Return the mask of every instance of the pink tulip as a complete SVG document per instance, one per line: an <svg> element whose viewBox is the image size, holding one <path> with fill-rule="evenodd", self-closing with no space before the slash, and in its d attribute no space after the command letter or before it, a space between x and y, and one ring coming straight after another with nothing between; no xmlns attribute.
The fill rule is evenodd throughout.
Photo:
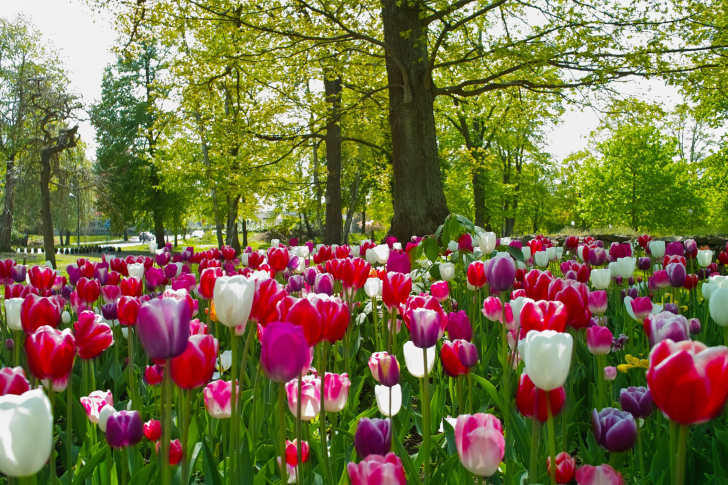
<svg viewBox="0 0 728 485"><path fill-rule="evenodd" d="M648 316L649 316L653 308L653 304L649 297L639 297L631 300L625 299L625 304L629 304L634 316L637 321L642 321Z"/></svg>
<svg viewBox="0 0 728 485"><path fill-rule="evenodd" d="M369 367L375 380L385 386L390 387L397 385L400 379L400 368L396 356L390 355L386 352L374 352L371 356L368 362Z"/></svg>
<svg viewBox="0 0 728 485"><path fill-rule="evenodd" d="M346 373L342 374L327 373L324 378L324 407L327 412L341 412L347 403L349 390L351 383Z"/></svg>
<svg viewBox="0 0 728 485"><path fill-rule="evenodd" d="M499 298L494 296L490 296L484 300L482 312L485 317L489 320L493 322L500 321L502 317L502 304Z"/></svg>
<svg viewBox="0 0 728 485"><path fill-rule="evenodd" d="M396 456L393 452L389 452L386 456L376 455L370 455L358 464L351 462L347 464L347 470L351 481L351 485L406 485L406 480L403 466L400 458Z"/></svg>
<svg viewBox="0 0 728 485"><path fill-rule="evenodd" d="M319 414L321 406L320 379L312 375L307 375L302 378L301 397L301 420L306 421L312 420ZM298 378L286 382L285 388L287 395L289 409L293 415L297 417L298 391Z"/></svg>
<svg viewBox="0 0 728 485"><path fill-rule="evenodd" d="M604 464L597 466L585 465L576 470L576 480L579 485L624 485L624 480L620 473L615 470L608 464Z"/></svg>
<svg viewBox="0 0 728 485"><path fill-rule="evenodd" d="M115 303L118 298L122 295L121 288L117 285L108 285L103 287L102 287L101 291L105 304Z"/></svg>
<svg viewBox="0 0 728 485"><path fill-rule="evenodd" d="M104 407L108 405L113 407L113 397L111 391L97 391L99 390L91 392L88 396L81 397L80 401L86 412L89 421L95 424L98 424L100 411Z"/></svg>
<svg viewBox="0 0 728 485"><path fill-rule="evenodd" d="M663 270L658 270L653 273L652 279L653 285L657 288L661 288L659 289L665 288L670 286L670 283L667 271Z"/></svg>
<svg viewBox="0 0 728 485"><path fill-rule="evenodd" d="M460 415L457 420L455 431L456 444L461 463L469 471L478 477L490 476L497 472L505 451L505 442L501 422L494 416L490 414L479 413L474 415Z"/></svg>
<svg viewBox="0 0 728 485"><path fill-rule="evenodd" d="M210 416L218 419L231 417L231 405L232 385L232 381L215 380L207 385L203 391L205 406ZM237 384L235 389L238 389Z"/></svg>
<svg viewBox="0 0 728 485"><path fill-rule="evenodd" d="M437 299L441 303L449 298L449 289L447 281L439 281L432 284L430 290L431 295Z"/></svg>
<svg viewBox="0 0 728 485"><path fill-rule="evenodd" d="M596 326L589 327L586 331L587 346L590 353L594 355L606 355L611 351L613 334L607 327L595 325Z"/></svg>
<svg viewBox="0 0 728 485"><path fill-rule="evenodd" d="M598 315L602 315L606 312L608 304L607 292L604 289L599 291L594 291L589 293L588 300L588 306L590 313Z"/></svg>
<svg viewBox="0 0 728 485"><path fill-rule="evenodd" d="M18 366L14 368L8 367L0 369L0 396L11 395L21 395L30 389L30 385L25 375L24 369Z"/></svg>

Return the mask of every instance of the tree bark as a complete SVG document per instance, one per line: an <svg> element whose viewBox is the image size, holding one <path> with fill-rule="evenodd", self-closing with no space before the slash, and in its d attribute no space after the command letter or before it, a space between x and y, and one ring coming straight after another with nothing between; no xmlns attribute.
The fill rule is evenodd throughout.
<svg viewBox="0 0 728 485"><path fill-rule="evenodd" d="M366 211L365 204L363 205L361 215L362 219L361 220L361 232L362 234L366 234Z"/></svg>
<svg viewBox="0 0 728 485"><path fill-rule="evenodd" d="M316 230L319 235L323 235L323 230L321 214L321 201L322 193L319 174L318 144L318 143L314 141L313 148L313 177L315 189L316 205Z"/></svg>
<svg viewBox="0 0 728 485"><path fill-rule="evenodd" d="M341 189L342 142L340 124L341 78L329 79L325 76L324 83L327 100L331 105L325 140L326 144L327 183L326 188L326 218L323 237L323 244L341 244L343 222L342 218Z"/></svg>
<svg viewBox="0 0 728 485"><path fill-rule="evenodd" d="M70 230L66 229L65 234L65 246L69 246L70 244L70 237L71 235Z"/></svg>
<svg viewBox="0 0 728 485"><path fill-rule="evenodd" d="M247 220L243 218L242 223L242 231L243 237L242 246L246 248L247 248L248 244L248 239Z"/></svg>
<svg viewBox="0 0 728 485"><path fill-rule="evenodd" d="M423 23L421 6L416 2L403 2L399 0L382 0L382 14L385 43L388 47L386 61L389 89L389 119L393 150L393 177L394 181L393 200L394 215L389 233L402 241L409 240L411 236L432 234L448 215L440 168L434 114L435 86L430 72L427 39L427 28Z"/></svg>
<svg viewBox="0 0 728 485"><path fill-rule="evenodd" d="M347 210L347 214L346 223L344 229L344 233L343 240L344 244L348 244L352 225L355 208L358 202L359 193L360 175L360 170L357 170L354 181L352 187L351 197L349 202L349 206Z"/></svg>
<svg viewBox="0 0 728 485"><path fill-rule="evenodd" d="M128 242L128 231L127 227L124 227L123 234L123 240L124 242Z"/></svg>
<svg viewBox="0 0 728 485"><path fill-rule="evenodd" d="M5 181L5 187L4 206L2 216L0 220L0 251L5 252L11 251L11 237L12 233L14 209L16 182L15 165L14 154L7 162Z"/></svg>
<svg viewBox="0 0 728 485"><path fill-rule="evenodd" d="M240 244L238 236L237 223L238 211L240 196L236 194L232 196L228 195L227 200L227 207L226 244L232 247L236 251L236 255L240 253Z"/></svg>

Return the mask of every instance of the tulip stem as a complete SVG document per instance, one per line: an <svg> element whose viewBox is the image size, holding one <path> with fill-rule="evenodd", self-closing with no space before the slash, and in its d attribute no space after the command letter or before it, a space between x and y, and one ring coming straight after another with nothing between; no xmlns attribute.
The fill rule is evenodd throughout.
<svg viewBox="0 0 728 485"><path fill-rule="evenodd" d="M235 379L237 367L237 344L235 332L235 327L230 327L232 354L231 367L231 375L232 382L231 395L231 420L230 447L230 457L228 473L228 483L232 485L236 482L235 477L235 466L237 461L236 457L237 453L237 437L239 429L238 420L237 403L238 389L236 385Z"/></svg>
<svg viewBox="0 0 728 485"><path fill-rule="evenodd" d="M57 480L55 453L55 449L52 447L51 451L49 463L50 475L50 484L55 485ZM51 414L52 422L55 421L55 393L53 389L53 380L52 378L48 380L49 384L48 392L51 410Z"/></svg>
<svg viewBox="0 0 728 485"><path fill-rule="evenodd" d="M528 474L530 483L533 484L538 484L538 459L539 437L540 424L536 415L531 418L532 423L531 444L530 466Z"/></svg>
<svg viewBox="0 0 728 485"><path fill-rule="evenodd" d="M472 376L470 372L468 374L468 406L469 406L468 410L468 414L472 414L474 405L473 398L472 387Z"/></svg>
<svg viewBox="0 0 728 485"><path fill-rule="evenodd" d="M688 426L681 423L679 426L677 448L677 454L676 459L677 459L675 479L675 485L683 485L685 481L686 461L687 448Z"/></svg>
<svg viewBox="0 0 728 485"><path fill-rule="evenodd" d="M278 412L279 416L279 431L280 453L281 453L280 462L281 484L286 485L287 483L286 454L286 430L285 417L286 395L285 387L284 383L280 383L279 386Z"/></svg>
<svg viewBox="0 0 728 485"><path fill-rule="evenodd" d="M69 484L73 482L73 474L72 451L73 446L72 433L72 419L73 413L72 409L73 397L72 386L73 380L72 371L70 373L67 388L67 398L66 396L67 414L66 442L67 454L67 472L69 477L68 482Z"/></svg>
<svg viewBox="0 0 728 485"><path fill-rule="evenodd" d="M255 332L256 326L253 322L248 322L247 326L248 328L248 333L243 351L241 369L240 367L239 379L238 398L240 399L242 396L242 391L246 380L247 364L247 359L249 354L249 350L252 344L253 336ZM249 378L247 382L250 382Z"/></svg>
<svg viewBox="0 0 728 485"><path fill-rule="evenodd" d="M553 420L553 416L550 395L550 391L546 391L545 394L547 410L547 422L549 442L550 460L552 465L550 471L551 485L557 485L556 478L556 453L555 434Z"/></svg>
<svg viewBox="0 0 728 485"><path fill-rule="evenodd" d="M320 412L320 430L321 444L326 477L326 479L329 485L335 485L331 469L327 444L326 415L325 405L322 405ZM321 395L322 403L325 402L325 386L326 362L330 344L326 341L323 341L321 345L321 363L320 367L321 371ZM335 432L332 427L332 445L333 443L333 437Z"/></svg>
<svg viewBox="0 0 728 485"><path fill-rule="evenodd" d="M133 343L133 326L129 326L127 335L128 359L128 365L129 383L128 381L129 389L129 396L131 403L131 410L137 410L136 405L134 379Z"/></svg>
<svg viewBox="0 0 728 485"><path fill-rule="evenodd" d="M127 448L123 447L121 450L121 485L127 485L128 460L127 455Z"/></svg>
<svg viewBox="0 0 728 485"><path fill-rule="evenodd" d="M429 483L430 476L430 416L429 409L430 405L429 398L429 383L427 355L427 349L425 346L423 349L424 376L422 380L422 398L421 403L422 409L423 431L423 442L422 451L424 454L424 477L423 484L426 485Z"/></svg>
<svg viewBox="0 0 728 485"><path fill-rule="evenodd" d="M458 407L458 415L464 414L463 397L463 376L458 376L455 378L457 381L457 387Z"/></svg>
<svg viewBox="0 0 728 485"><path fill-rule="evenodd" d="M187 483L189 470L188 430L190 421L192 394L192 389L187 389L183 401L183 417L184 423L181 431L182 449L181 481L181 483Z"/></svg>
<svg viewBox="0 0 728 485"><path fill-rule="evenodd" d="M644 483L645 476L644 467L643 452L641 435L641 431L638 427L637 434L637 442L639 459L640 473L640 483Z"/></svg>
<svg viewBox="0 0 728 485"><path fill-rule="evenodd" d="M728 326L724 326L723 328L722 326L724 338L724 345L728 346Z"/></svg>
<svg viewBox="0 0 728 485"><path fill-rule="evenodd" d="M171 408L172 394L171 367L171 358L167 358L163 373L163 392L162 415L163 420L162 433L161 453L162 479L162 485L168 485L171 483L170 454L170 448L172 421Z"/></svg>
<svg viewBox="0 0 728 485"><path fill-rule="evenodd" d="M20 349L22 342L22 333L19 329L14 332L15 336L14 349L14 366L17 367L20 365Z"/></svg>
<svg viewBox="0 0 728 485"><path fill-rule="evenodd" d="M296 446L297 452L296 479L297 485L302 485L302 471L303 467L302 458L302 431L301 427L302 401L302 375L299 373L297 380L297 387L296 392L297 396L296 417L297 415L296 428ZM322 401L324 396L322 392ZM324 380L322 375L322 382Z"/></svg>

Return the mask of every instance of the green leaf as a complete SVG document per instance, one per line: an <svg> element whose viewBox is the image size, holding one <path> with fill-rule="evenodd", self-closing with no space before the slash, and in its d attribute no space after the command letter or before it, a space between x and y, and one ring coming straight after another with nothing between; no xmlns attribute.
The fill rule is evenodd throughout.
<svg viewBox="0 0 728 485"><path fill-rule="evenodd" d="M158 467L156 463L150 463L133 476L129 482L129 485L147 485L153 483L157 473Z"/></svg>
<svg viewBox="0 0 728 485"><path fill-rule="evenodd" d="M439 251L440 249L435 238L427 237L422 242L422 246L424 253L429 260L434 263L438 260L439 256Z"/></svg>
<svg viewBox="0 0 728 485"><path fill-rule="evenodd" d="M402 459L406 474L408 475L407 483L420 483L419 474L416 470L410 456L404 448L400 440L398 439L393 439L394 443L397 449L397 455Z"/></svg>
<svg viewBox="0 0 728 485"><path fill-rule="evenodd" d="M525 263L523 254L522 250L516 247L510 245L506 247L507 252L515 259L520 262Z"/></svg>
<svg viewBox="0 0 728 485"><path fill-rule="evenodd" d="M471 373L473 379L481 385L488 393L498 409L502 410L501 398L493 384L488 381L482 377L475 374L476 373Z"/></svg>
<svg viewBox="0 0 728 485"><path fill-rule="evenodd" d="M205 485L223 485L222 479L218 470L216 461L209 448L206 441L203 440L202 444L203 454L203 468L205 480Z"/></svg>
<svg viewBox="0 0 728 485"><path fill-rule="evenodd" d="M96 467L104 460L106 453L106 445L98 444L99 449L93 455L90 460L86 461L74 477L73 485L81 485L90 477Z"/></svg>

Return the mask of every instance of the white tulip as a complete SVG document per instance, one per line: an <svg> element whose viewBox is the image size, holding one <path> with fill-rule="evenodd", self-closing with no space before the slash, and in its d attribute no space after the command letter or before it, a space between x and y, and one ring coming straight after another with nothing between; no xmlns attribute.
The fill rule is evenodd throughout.
<svg viewBox="0 0 728 485"><path fill-rule="evenodd" d="M700 266L704 268L710 265L712 260L713 252L710 250L699 250L697 254L697 259Z"/></svg>
<svg viewBox="0 0 728 485"><path fill-rule="evenodd" d="M489 255L495 248L497 239L495 233L491 232L485 232L479 234L479 243L481 251L484 255Z"/></svg>
<svg viewBox="0 0 728 485"><path fill-rule="evenodd" d="M556 255L558 260L561 260L563 256L564 248L562 247L557 247L556 250Z"/></svg>
<svg viewBox="0 0 728 485"><path fill-rule="evenodd" d="M709 300L709 309L711 318L720 326L724 327L728 326L728 288L720 287L715 290Z"/></svg>
<svg viewBox="0 0 728 485"><path fill-rule="evenodd" d="M351 253L353 257L359 257L360 255L360 246L356 245L351 247Z"/></svg>
<svg viewBox="0 0 728 485"><path fill-rule="evenodd" d="M449 282L454 278L455 274L455 264L448 262L439 264L440 275L443 281Z"/></svg>
<svg viewBox="0 0 728 485"><path fill-rule="evenodd" d="M7 324L10 329L15 331L19 331L23 330L21 320L21 307L24 301L24 298L11 298L4 301L6 313L6 318Z"/></svg>
<svg viewBox="0 0 728 485"><path fill-rule="evenodd" d="M555 261L557 258L556 247L552 246L547 248L546 249L547 254L550 261Z"/></svg>
<svg viewBox="0 0 728 485"><path fill-rule="evenodd" d="M364 285L365 292L369 298L374 298L381 295L383 284L382 286L382 281L378 278L368 278Z"/></svg>
<svg viewBox="0 0 728 485"><path fill-rule="evenodd" d="M399 242L394 242L393 245L392 249L397 250L401 250L402 248L402 244Z"/></svg>
<svg viewBox="0 0 728 485"><path fill-rule="evenodd" d="M532 254L531 252L531 248L527 246L522 247L522 251L524 262L528 262L531 258Z"/></svg>
<svg viewBox="0 0 728 485"><path fill-rule="evenodd" d="M450 241L448 244L448 250L452 252L457 252L459 248L459 245L457 241Z"/></svg>
<svg viewBox="0 0 728 485"><path fill-rule="evenodd" d="M500 246L503 246L508 247L512 241L513 240L509 237L505 237L500 239Z"/></svg>
<svg viewBox="0 0 728 485"><path fill-rule="evenodd" d="M227 351L222 352L219 359L218 358L217 368L220 372L224 372L228 370L231 366L232 362L232 354L230 350L225 350Z"/></svg>
<svg viewBox="0 0 728 485"><path fill-rule="evenodd" d="M69 324L71 321L71 316L69 312L64 310L61 316L63 324Z"/></svg>
<svg viewBox="0 0 728 485"><path fill-rule="evenodd" d="M409 341L404 344L403 351L405 359L405 364L407 369L414 377L421 378L425 377L424 366L424 362L423 349L416 347L412 341ZM428 375L433 371L436 354L436 345L427 349L427 371Z"/></svg>
<svg viewBox="0 0 728 485"><path fill-rule="evenodd" d="M381 264L385 264L388 259L390 251L388 245L384 244L383 245L379 245L374 248L373 249L376 260L377 263Z"/></svg>
<svg viewBox="0 0 728 485"><path fill-rule="evenodd" d="M535 253L534 257L534 261L537 266L541 268L545 268L548 266L549 262L548 253L545 251L539 251Z"/></svg>
<svg viewBox="0 0 728 485"><path fill-rule="evenodd" d="M663 258L665 253L665 248L666 246L665 241L656 241L654 240L649 242L649 248L652 256L657 259Z"/></svg>
<svg viewBox="0 0 728 485"><path fill-rule="evenodd" d="M270 245L270 247L274 248L278 248L280 245L280 240L278 239L272 239Z"/></svg>
<svg viewBox="0 0 728 485"><path fill-rule="evenodd" d="M98 425L99 429L103 432L106 432L106 428L107 422L110 416L116 413L115 407L111 406L103 406L99 412Z"/></svg>
<svg viewBox="0 0 728 485"><path fill-rule="evenodd" d="M53 418L50 401L41 389L33 389L19 396L11 394L0 397L0 472L7 476L14 477L25 477L33 475L39 472L50 458L53 440Z"/></svg>
<svg viewBox="0 0 728 485"><path fill-rule="evenodd" d="M611 265L617 263L610 263L610 268L606 269L592 269L590 276L591 282L593 286L596 290L603 290L607 289L611 281L612 273L611 269Z"/></svg>
<svg viewBox="0 0 728 485"><path fill-rule="evenodd" d="M156 253L158 246L156 242L152 241L153 242L149 242L148 245L149 252L153 255Z"/></svg>
<svg viewBox="0 0 728 485"><path fill-rule="evenodd" d="M392 387L388 387L381 385L375 385L375 395L378 408L380 413L385 416L390 417L397 415L402 406L402 390L400 385L398 384ZM390 399L391 401L391 411L390 408Z"/></svg>
<svg viewBox="0 0 728 485"><path fill-rule="evenodd" d="M127 266L129 276L132 277L143 278L145 272L145 268L143 263L134 263Z"/></svg>
<svg viewBox="0 0 728 485"><path fill-rule="evenodd" d="M255 292L255 280L249 279L242 275L236 275L231 277L227 276L219 277L215 282L213 294L213 299L218 320L225 326L233 328L246 323L250 315L253 300Z"/></svg>
<svg viewBox="0 0 728 485"><path fill-rule="evenodd" d="M525 365L524 372L529 376L536 387L545 391L552 391L564 385L569 373L572 355L573 340L570 334L548 330L539 332L532 329L519 345L519 350Z"/></svg>
<svg viewBox="0 0 728 485"><path fill-rule="evenodd" d="M511 308L513 316L513 326L516 328L520 327L520 317L523 306L528 302L535 302L531 299L526 297L521 297L516 298L508 303Z"/></svg>
<svg viewBox="0 0 728 485"><path fill-rule="evenodd" d="M624 258L619 258L616 263L618 275L624 278L628 278L633 276L636 265L636 257L626 257Z"/></svg>

